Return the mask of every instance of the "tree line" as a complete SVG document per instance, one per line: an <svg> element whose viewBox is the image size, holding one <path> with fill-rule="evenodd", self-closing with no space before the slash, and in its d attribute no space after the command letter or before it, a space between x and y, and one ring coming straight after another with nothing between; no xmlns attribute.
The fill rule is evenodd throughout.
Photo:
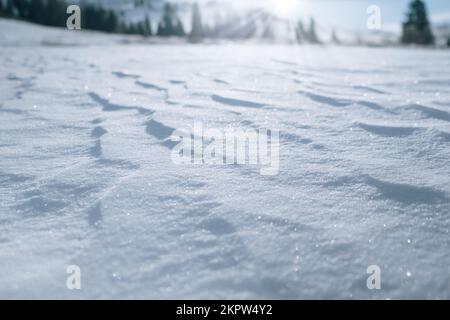
<svg viewBox="0 0 450 320"><path fill-rule="evenodd" d="M48 26L55 26L60 27L66 25L67 13L66 15L67 3L62 0L0 0L0 13L4 16L25 20L35 23ZM84 28L89 29L107 32L115 32L119 30L119 20L115 12L110 10L106 10L98 6L88 3L82 3L82 22Z"/></svg>
<svg viewBox="0 0 450 320"><path fill-rule="evenodd" d="M400 40L400 43L408 45L412 44L425 45L434 45L436 41L433 31L431 23L428 17L428 11L425 2L422 0L411 0L406 15L406 19L402 26L402 32ZM316 33L314 19L311 19L309 29L305 29L302 21L299 21L296 28L296 33L298 42L321 43ZM337 44L341 43L335 31L333 29L331 37L331 41ZM450 47L450 33L447 36L446 46Z"/></svg>
<svg viewBox="0 0 450 320"><path fill-rule="evenodd" d="M402 33L400 39L400 43L408 45L412 44L425 45L434 45L436 42L436 38L433 33L433 29L430 21L428 17L428 11L425 2L422 0L411 0L406 15L405 21L402 25ZM296 33L298 42L321 43L316 33L314 19L311 19L309 29L305 30L303 23L299 21L296 28ZM335 31L333 29L331 37L331 41L338 44L341 43ZM446 46L450 47L450 34L447 34Z"/></svg>
<svg viewBox="0 0 450 320"><path fill-rule="evenodd" d="M317 34L316 29L316 23L314 18L310 18L309 27L308 29L305 28L303 23L300 19L298 22L295 30L296 38L299 43L305 43L320 44L321 42ZM335 42L339 42L339 40L337 40L337 35L333 32Z"/></svg>
<svg viewBox="0 0 450 320"><path fill-rule="evenodd" d="M66 11L68 5L65 0L0 0L0 16L16 18L47 26L61 27L66 25L67 16ZM134 34L146 36L154 35L150 18L147 16L143 21L137 22L125 22L116 11L107 9L87 1L80 2L82 29L94 30L111 33L128 34ZM164 8L164 14L157 31L156 35L163 36L185 36L184 29L179 18L177 17L174 5L166 4Z"/></svg>
<svg viewBox="0 0 450 320"><path fill-rule="evenodd" d="M199 41L205 37L212 37L216 36L218 32L210 29L203 25L200 9L196 2L192 8L192 25L189 33L186 32L182 22L177 13L175 6L169 3L164 4L161 19L157 26L157 30L153 30L151 21L148 16L142 21L135 23L128 23L121 21L120 16L117 12L102 7L89 2L81 1L80 5L82 18L81 20L83 29L95 30L104 32L150 36L154 35L164 37L176 36L181 37L187 37L192 41ZM2 15L21 19L48 26L64 26L67 18L66 12L67 4L64 0L0 0L0 12ZM312 43L320 43L316 32L314 19L311 19L308 30L303 28L303 24L299 22L296 29L296 37L299 43L309 42Z"/></svg>
<svg viewBox="0 0 450 320"><path fill-rule="evenodd" d="M420 0L414 0L410 3L406 18L406 20L402 26L402 31L401 42L404 44L410 44L431 45L435 44L435 37L433 34L432 27L428 17L427 9L424 1ZM450 47L450 36L448 40L448 44Z"/></svg>
<svg viewBox="0 0 450 320"><path fill-rule="evenodd" d="M202 23L201 13L198 5L194 4L192 8L191 31L186 32L175 6L169 3L164 4L162 15L155 31L152 27L152 22L149 16L138 22L125 22L116 11L107 9L87 1L81 0L80 4L82 19L82 28L112 33L131 34L150 36L154 35L164 37L176 36L181 37L187 37L192 41L198 41L205 37L214 37L221 33L210 29ZM67 4L65 0L0 0L0 15L21 19L48 26L65 26L67 16L66 12ZM405 21L402 25L401 43L406 44L433 45L436 41L428 15L427 9L423 0L411 0ZM307 27L299 20L295 27L295 36L298 43L305 43L320 44L321 42L317 34L315 20L311 18ZM332 42L340 43L338 36L333 29L331 37ZM270 35L272 30L265 30L264 34ZM446 45L450 46L450 34Z"/></svg>

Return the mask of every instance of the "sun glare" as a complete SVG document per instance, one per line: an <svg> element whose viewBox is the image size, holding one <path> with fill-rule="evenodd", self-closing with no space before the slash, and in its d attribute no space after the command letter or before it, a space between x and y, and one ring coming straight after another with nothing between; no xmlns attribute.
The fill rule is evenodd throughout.
<svg viewBox="0 0 450 320"><path fill-rule="evenodd" d="M273 9L275 14L281 17L286 18L293 17L297 16L299 11L300 7L301 0L271 0L271 6Z"/></svg>

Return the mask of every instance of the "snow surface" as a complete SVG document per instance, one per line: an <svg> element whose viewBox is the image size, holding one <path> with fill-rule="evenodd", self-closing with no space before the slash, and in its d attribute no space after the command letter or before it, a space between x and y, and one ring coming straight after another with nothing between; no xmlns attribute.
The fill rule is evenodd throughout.
<svg viewBox="0 0 450 320"><path fill-rule="evenodd" d="M140 39L46 28L0 19L0 298L381 298L450 298L450 215L450 51L416 49L389 49L239 44L201 45L171 44L146 44ZM191 125L198 120L213 128L278 128L281 132L281 172L275 176L262 176L252 166L177 166L171 162L169 145L163 142L174 129ZM82 268L82 291L71 291L66 288L66 266L75 264ZM381 290L370 291L366 286L366 268L371 265L381 266Z"/></svg>

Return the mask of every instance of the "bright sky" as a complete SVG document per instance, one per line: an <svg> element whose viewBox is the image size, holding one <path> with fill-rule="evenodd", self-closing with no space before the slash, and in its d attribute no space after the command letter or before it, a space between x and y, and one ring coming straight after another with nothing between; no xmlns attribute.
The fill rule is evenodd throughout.
<svg viewBox="0 0 450 320"><path fill-rule="evenodd" d="M383 25L387 27L393 27L400 24L403 19L410 0L202 0L205 1L220 1L246 7L264 7L281 16L292 18L314 16L322 24L339 26L351 28L365 28L367 19L366 8L371 5L377 5L381 8L382 20ZM450 23L450 0L426 0L426 1L432 20L440 22L446 21Z"/></svg>

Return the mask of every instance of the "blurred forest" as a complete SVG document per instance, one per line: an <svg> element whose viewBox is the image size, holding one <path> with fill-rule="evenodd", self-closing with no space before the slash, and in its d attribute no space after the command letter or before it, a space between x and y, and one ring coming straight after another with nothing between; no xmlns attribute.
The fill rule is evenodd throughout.
<svg viewBox="0 0 450 320"><path fill-rule="evenodd" d="M80 0L82 28L110 33L141 35L145 37L155 36L164 37L185 37L192 42L199 42L206 38L218 38L225 37L223 30L228 29L232 30L236 21L231 20L227 22L217 22L215 26L206 25L202 21L202 13L199 5L195 3L192 7L191 24L189 28L185 27L178 13L176 4L164 3L159 21L152 21L149 15L145 15L140 21L129 22L124 19L119 12L85 0ZM47 26L64 27L68 16L66 12L68 4L65 0L0 0L0 16L5 17L20 19ZM429 20L426 4L423 0L412 0L407 9L406 17L402 27L402 33L398 43L403 44L432 45L436 43L432 26ZM300 44L306 43L315 44L322 43L317 31L317 26L315 18L310 18L307 24L300 20L294 25L295 41ZM227 33L226 38L250 38L255 33L256 25L254 16L249 15L248 22L244 23L239 34ZM272 20L268 14L259 14L258 18L266 23L262 31L261 38L269 38L273 36L272 26L268 21ZM330 38L333 44L343 44L337 32L333 28ZM134 0L134 7L144 6L144 0ZM450 33L446 37L447 46L450 46Z"/></svg>

